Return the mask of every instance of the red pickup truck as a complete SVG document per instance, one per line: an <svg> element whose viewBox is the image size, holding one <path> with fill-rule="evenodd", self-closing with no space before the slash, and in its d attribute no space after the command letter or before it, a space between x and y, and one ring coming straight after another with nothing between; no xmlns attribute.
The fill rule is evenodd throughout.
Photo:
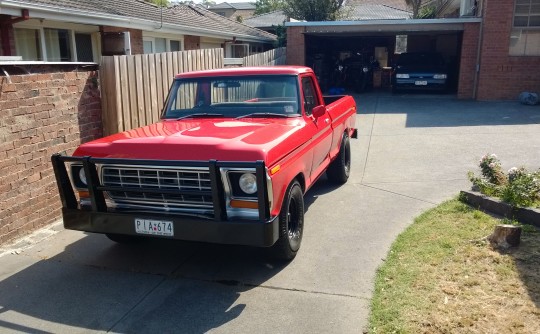
<svg viewBox="0 0 540 334"><path fill-rule="evenodd" d="M289 260L295 257L301 243L304 226L304 206L303 195L325 171L330 181L341 183L347 182L350 171L350 137L356 138L356 104L351 96L323 96L313 71L306 67L279 66L281 67L235 68L177 74L172 85L159 123L113 135L80 145L71 156L54 154L52 160L60 195L65 228L105 234L116 242L128 242L145 237L158 237L217 243L268 247L271 255L277 258Z"/></svg>

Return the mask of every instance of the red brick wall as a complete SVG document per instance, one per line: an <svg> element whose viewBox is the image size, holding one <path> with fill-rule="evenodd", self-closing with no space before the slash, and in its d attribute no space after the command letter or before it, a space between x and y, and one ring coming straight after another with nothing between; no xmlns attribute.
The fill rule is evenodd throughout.
<svg viewBox="0 0 540 334"><path fill-rule="evenodd" d="M184 50L196 50L200 49L200 36L196 36L186 35L184 37Z"/></svg>
<svg viewBox="0 0 540 334"><path fill-rule="evenodd" d="M474 98L474 84L476 68L478 48L480 29L480 23L466 23L464 27L462 42L459 77L458 90L458 98L463 99L470 99Z"/></svg>
<svg viewBox="0 0 540 334"><path fill-rule="evenodd" d="M97 71L76 69L72 66L58 66L47 71L40 69L41 74L19 75L10 75L11 84L6 76L0 77L0 244L59 219L61 206L49 156L55 153L65 151L70 155L80 143L101 137L102 133L101 120L101 106ZM8 72L16 70L8 66L3 67Z"/></svg>
<svg viewBox="0 0 540 334"><path fill-rule="evenodd" d="M305 44L305 39L303 33L306 27L287 27L287 53L286 57L287 61L287 65L306 65Z"/></svg>
<svg viewBox="0 0 540 334"><path fill-rule="evenodd" d="M144 52L143 43L143 39L142 30L130 29L126 28L116 27L102 26L101 29L102 32L123 32L128 31L130 32L131 52L132 55L139 54L143 54Z"/></svg>
<svg viewBox="0 0 540 334"><path fill-rule="evenodd" d="M510 35L512 27L512 20L514 9L514 1L504 0L490 0L484 2L484 9L483 18L484 22L481 54L480 71L477 99L486 100L517 99L520 92L527 91L540 92L540 56L509 56Z"/></svg>

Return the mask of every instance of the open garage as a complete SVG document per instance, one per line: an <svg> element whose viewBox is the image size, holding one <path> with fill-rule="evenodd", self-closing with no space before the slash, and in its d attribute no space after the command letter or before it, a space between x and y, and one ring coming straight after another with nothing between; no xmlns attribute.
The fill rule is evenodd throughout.
<svg viewBox="0 0 540 334"><path fill-rule="evenodd" d="M287 23L288 31L288 50L288 64L296 63L312 67L319 78L324 91L332 93L349 92L359 93L370 90L390 90L392 86L392 72L401 53L408 52L436 52L442 56L448 75L446 93L458 94L460 78L463 71L470 72L470 59L462 64L463 47L468 48L467 44L463 45L465 24L473 24L478 27L478 19L455 19L405 20L338 21L334 22L299 22ZM477 50L468 50L476 54Z"/></svg>

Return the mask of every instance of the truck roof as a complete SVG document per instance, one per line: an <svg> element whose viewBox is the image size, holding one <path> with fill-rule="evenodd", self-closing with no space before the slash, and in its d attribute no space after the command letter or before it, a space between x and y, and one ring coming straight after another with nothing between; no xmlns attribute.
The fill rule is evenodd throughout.
<svg viewBox="0 0 540 334"><path fill-rule="evenodd" d="M281 74L290 75L298 75L304 73L309 73L313 72L311 68L303 66L269 66L267 67L240 67L219 69L199 71L188 72L177 74L175 77L176 79L205 77L212 76L225 76L248 75L277 75Z"/></svg>

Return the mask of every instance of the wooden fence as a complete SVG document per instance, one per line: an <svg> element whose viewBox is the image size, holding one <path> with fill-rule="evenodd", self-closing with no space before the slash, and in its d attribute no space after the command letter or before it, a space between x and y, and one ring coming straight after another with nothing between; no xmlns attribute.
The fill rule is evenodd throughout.
<svg viewBox="0 0 540 334"><path fill-rule="evenodd" d="M280 48L274 49L263 53L257 54L243 58L243 66L267 66L286 65L286 50L285 46Z"/></svg>
<svg viewBox="0 0 540 334"><path fill-rule="evenodd" d="M224 54L223 49L204 49L187 51L127 56L103 56L100 70L101 82L103 134L107 135L151 124L158 121L171 84L176 74L189 71L224 68ZM285 64L285 48L281 48L244 58L243 66L269 66Z"/></svg>

